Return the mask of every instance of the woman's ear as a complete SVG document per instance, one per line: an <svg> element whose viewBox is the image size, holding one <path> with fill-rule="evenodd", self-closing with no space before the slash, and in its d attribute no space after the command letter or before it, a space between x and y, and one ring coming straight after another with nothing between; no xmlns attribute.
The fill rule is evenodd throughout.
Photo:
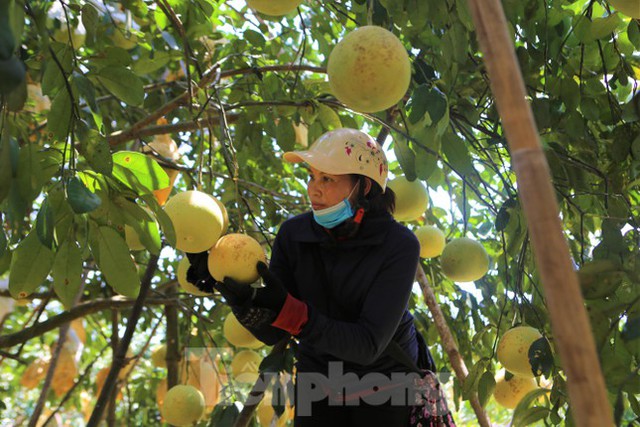
<svg viewBox="0 0 640 427"><path fill-rule="evenodd" d="M365 177L365 184L364 193L366 196L370 192L372 185L371 179L367 177Z"/></svg>

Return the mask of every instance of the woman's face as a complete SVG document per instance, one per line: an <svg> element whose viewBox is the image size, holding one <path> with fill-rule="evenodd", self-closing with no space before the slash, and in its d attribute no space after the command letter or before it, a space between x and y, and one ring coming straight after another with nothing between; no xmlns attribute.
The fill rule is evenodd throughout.
<svg viewBox="0 0 640 427"><path fill-rule="evenodd" d="M339 203L350 194L355 184L354 180L351 175L333 175L324 173L314 168L309 166L309 178L307 186L307 190L313 209L318 210L324 209L330 207Z"/></svg>

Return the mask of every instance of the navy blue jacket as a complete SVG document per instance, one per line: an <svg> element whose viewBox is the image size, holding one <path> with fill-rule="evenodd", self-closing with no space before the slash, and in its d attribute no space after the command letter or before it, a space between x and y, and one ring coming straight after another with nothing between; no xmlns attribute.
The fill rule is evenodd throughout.
<svg viewBox="0 0 640 427"><path fill-rule="evenodd" d="M296 356L298 372L318 372L326 374L328 361L344 361L343 371L361 374L368 372L390 373L396 371L404 371L405 367L383 352L392 338L416 361L418 352L413 319L407 308L419 259L419 244L414 233L395 221L389 213L367 213L355 237L337 242L313 218L312 213L308 212L289 219L282 224L274 242L269 269L278 277L293 296L307 303L309 308L309 319L298 336L299 344ZM270 345L284 337L287 332L271 326L252 331L257 338Z"/></svg>

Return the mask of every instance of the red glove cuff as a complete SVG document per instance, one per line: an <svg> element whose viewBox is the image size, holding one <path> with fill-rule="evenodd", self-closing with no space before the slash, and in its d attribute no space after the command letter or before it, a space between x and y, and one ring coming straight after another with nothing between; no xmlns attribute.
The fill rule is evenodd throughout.
<svg viewBox="0 0 640 427"><path fill-rule="evenodd" d="M295 336L299 334L308 319L308 309L307 304L295 298L291 294L287 294L285 302L279 314L275 320L271 325L284 330Z"/></svg>

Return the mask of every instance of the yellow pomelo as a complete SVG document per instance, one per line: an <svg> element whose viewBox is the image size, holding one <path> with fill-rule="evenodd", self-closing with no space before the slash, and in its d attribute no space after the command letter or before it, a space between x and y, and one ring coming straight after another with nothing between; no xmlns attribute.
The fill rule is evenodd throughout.
<svg viewBox="0 0 640 427"><path fill-rule="evenodd" d="M244 350L237 353L234 357L231 363L231 370L234 377L237 382L246 383L255 383L259 375L259 368L262 358L258 353L252 350Z"/></svg>
<svg viewBox="0 0 640 427"><path fill-rule="evenodd" d="M302 0L246 0L248 7L266 15L275 16L279 16L286 15L294 11L302 2Z"/></svg>
<svg viewBox="0 0 640 427"><path fill-rule="evenodd" d="M240 324L235 315L231 312L224 321L223 328L223 335L228 342L237 347L253 348L254 349L264 346L262 342L255 338L253 334L242 325Z"/></svg>
<svg viewBox="0 0 640 427"><path fill-rule="evenodd" d="M388 187L396 194L395 207L393 215L397 221L412 221L417 219L423 215L428 206L428 197L426 189L420 180L409 181L403 176L399 176L388 182Z"/></svg>
<svg viewBox="0 0 640 427"><path fill-rule="evenodd" d="M272 398L272 392L266 392L262 400L255 411L259 426L271 426L272 421L276 414L274 409L271 404ZM293 408L287 404L285 407L285 411L277 420L275 424L276 427L284 427L290 418L290 414Z"/></svg>
<svg viewBox="0 0 640 427"><path fill-rule="evenodd" d="M204 292L200 290L193 284L187 281L187 271L190 266L189 259L185 256L179 261L176 274L178 282L180 286L184 291L193 295L200 296L207 296L212 294Z"/></svg>
<svg viewBox="0 0 640 427"><path fill-rule="evenodd" d="M535 376L530 365L528 353L532 343L541 338L542 334L537 329L527 326L519 326L509 330L503 334L498 344L496 353L497 358L504 367L508 371L523 377L533 378Z"/></svg>
<svg viewBox="0 0 640 427"><path fill-rule="evenodd" d="M163 208L171 220L176 234L176 248L185 252L196 253L202 252L210 249L220 237L223 224L223 215L218 205L208 194L194 190L178 193L170 199Z"/></svg>
<svg viewBox="0 0 640 427"><path fill-rule="evenodd" d="M609 0L609 3L617 10L623 14L636 19L640 19L640 0Z"/></svg>
<svg viewBox="0 0 640 427"><path fill-rule="evenodd" d="M177 426L188 426L198 421L204 415L205 407L205 402L202 393L194 387L189 385L176 385L166 392L161 410L162 415L168 423Z"/></svg>
<svg viewBox="0 0 640 427"><path fill-rule="evenodd" d="M163 344L156 347L152 350L151 359L153 366L161 368L166 368L166 362L167 348L165 344Z"/></svg>
<svg viewBox="0 0 640 427"><path fill-rule="evenodd" d="M378 112L393 106L401 100L407 91L411 78L411 65L406 49L395 35L382 27L372 26L363 26L347 34L333 49L329 56L327 69L331 91L337 99L352 109L363 112Z"/></svg>
<svg viewBox="0 0 640 427"><path fill-rule="evenodd" d="M489 266L489 256L481 243L469 238L464 237L455 239L446 244L441 256L441 263L442 271L446 277L457 282L468 282L477 280L481 278L487 273Z"/></svg>
<svg viewBox="0 0 640 427"><path fill-rule="evenodd" d="M539 387L538 386L533 378L527 378L515 375L507 381L502 370L496 379L496 384L493 395L497 403L506 408L512 409L515 408L525 395Z"/></svg>
<svg viewBox="0 0 640 427"><path fill-rule="evenodd" d="M218 240L214 247L210 250L208 261L208 268L213 278L219 281L223 281L225 277L229 277L240 283L249 284L255 282L259 277L256 267L258 261L266 262L265 254L260 244L254 239L246 234L232 233L224 236Z"/></svg>
<svg viewBox="0 0 640 427"><path fill-rule="evenodd" d="M446 243L445 235L440 229L434 226L428 225L417 228L414 232L420 244L420 257L425 258L432 258L441 255Z"/></svg>
<svg viewBox="0 0 640 427"><path fill-rule="evenodd" d="M223 225L221 233L221 235L225 234L227 232L229 224L229 219L227 210L223 203L220 200L213 196L211 196L213 199L218 205L222 213L223 217Z"/></svg>

